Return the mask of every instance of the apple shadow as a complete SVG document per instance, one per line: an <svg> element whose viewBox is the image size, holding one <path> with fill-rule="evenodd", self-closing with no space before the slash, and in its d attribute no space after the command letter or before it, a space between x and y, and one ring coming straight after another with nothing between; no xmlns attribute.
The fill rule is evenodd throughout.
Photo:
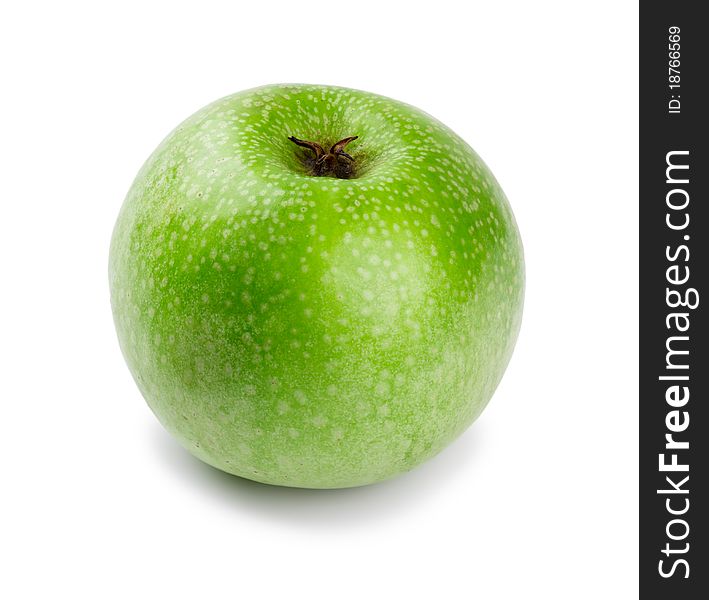
<svg viewBox="0 0 709 600"><path fill-rule="evenodd" d="M188 485L201 491L211 499L231 509L246 512L257 518L280 521L287 525L325 528L358 526L364 523L397 518L424 504L443 491L448 483L461 476L472 476L485 439L485 428L476 423L439 454L411 471L389 480L366 486L345 489L319 490L273 486L256 482L225 473L200 461L179 445L166 431L156 424L151 429L151 441L158 459Z"/></svg>

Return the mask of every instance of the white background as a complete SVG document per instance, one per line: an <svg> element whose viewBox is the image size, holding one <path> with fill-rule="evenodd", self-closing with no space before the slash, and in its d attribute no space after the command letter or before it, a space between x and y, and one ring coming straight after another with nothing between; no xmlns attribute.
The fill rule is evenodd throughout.
<svg viewBox="0 0 709 600"><path fill-rule="evenodd" d="M624 599L636 596L637 531L637 3L602 0L586 7L573 2L370 2L364 1L200 2L15 2L0 8L1 106L0 291L1 397L0 595L4 598L151 598L345 598ZM509 196L525 242L528 282L524 321L517 349L503 382L485 413L464 435L435 459L397 480L365 488L327 492L273 488L224 475L194 460L162 430L139 394L122 359L112 325L107 284L107 253L112 226L133 176L160 140L182 119L218 97L253 86L277 82L330 83L369 90L415 104L451 126L482 155Z"/></svg>

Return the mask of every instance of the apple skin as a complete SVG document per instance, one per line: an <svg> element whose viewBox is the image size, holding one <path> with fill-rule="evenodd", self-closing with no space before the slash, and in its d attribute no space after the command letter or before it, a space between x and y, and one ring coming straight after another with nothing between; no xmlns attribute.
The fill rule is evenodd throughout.
<svg viewBox="0 0 709 600"><path fill-rule="evenodd" d="M166 138L139 171L120 212L111 241L109 273L113 314L122 351L141 393L164 427L198 458L223 471L264 483L307 488L340 488L374 483L408 470L440 451L475 420L491 397L509 361L520 326L524 285L524 258L519 233L506 197L486 165L460 137L429 115L407 104L362 91L318 85L272 85L246 91L216 101L187 119ZM349 179L310 176L303 163L308 151L288 141L290 135L329 144L352 134L360 137L347 147L356 164L356 177Z"/></svg>

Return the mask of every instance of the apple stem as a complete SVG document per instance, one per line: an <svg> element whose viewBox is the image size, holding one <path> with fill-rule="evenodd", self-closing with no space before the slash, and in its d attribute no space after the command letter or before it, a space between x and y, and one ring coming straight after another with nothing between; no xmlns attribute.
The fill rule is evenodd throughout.
<svg viewBox="0 0 709 600"><path fill-rule="evenodd" d="M354 173L354 165L355 159L344 150L349 143L358 138L358 136L351 136L344 138L333 144L327 153L321 145L315 142L300 139L290 135L288 139L297 145L309 149L314 153L314 157L308 156L303 158L304 163L312 176L333 176L339 178L345 179L353 177Z"/></svg>

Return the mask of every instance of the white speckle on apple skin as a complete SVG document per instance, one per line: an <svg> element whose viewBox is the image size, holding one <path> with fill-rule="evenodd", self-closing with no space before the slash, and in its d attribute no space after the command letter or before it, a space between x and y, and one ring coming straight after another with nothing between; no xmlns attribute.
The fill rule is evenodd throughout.
<svg viewBox="0 0 709 600"><path fill-rule="evenodd" d="M118 335L126 360L147 402L167 429L198 457L225 471L267 483L315 488L346 487L379 481L411 468L442 449L481 413L501 378L513 348L521 318L524 283L524 262L519 235L507 200L488 169L464 141L425 113L393 100L343 88L292 85L263 87L224 98L196 113L172 132L143 166L126 198L114 231L110 261L111 298ZM352 134L360 135L347 149L360 160L356 179L315 178L304 172L288 135L330 143Z"/></svg>

